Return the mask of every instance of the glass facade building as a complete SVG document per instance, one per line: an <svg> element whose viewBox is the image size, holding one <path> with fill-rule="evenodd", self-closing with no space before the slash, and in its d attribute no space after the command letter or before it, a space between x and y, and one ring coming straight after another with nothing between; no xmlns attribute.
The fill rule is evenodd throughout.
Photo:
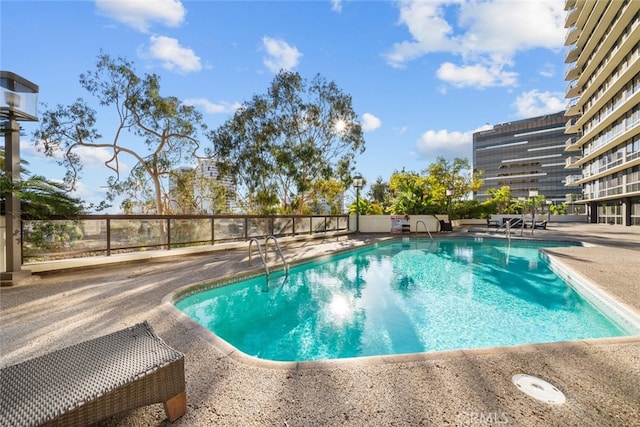
<svg viewBox="0 0 640 427"><path fill-rule="evenodd" d="M565 111L557 113L495 125L492 129L473 133L473 167L475 173L482 172L483 186L473 195L476 200L483 201L489 198L488 189L498 189L504 186L510 187L512 198L529 197L529 191L537 191L539 195L544 195L546 200L555 203L560 203L572 200L580 194L580 188L564 186L567 173L565 167L570 162L569 155L565 150L565 142L567 138L565 125L566 121Z"/></svg>
<svg viewBox="0 0 640 427"><path fill-rule="evenodd" d="M567 135L566 149L571 155L570 166L576 171L567 175L566 184L581 189L581 198L578 202L588 207L591 222L640 226L640 0L599 1L565 0L566 17L565 21L567 53L565 59L567 65L565 80L569 82L566 91L568 102L566 113L566 128L568 133L576 136Z"/></svg>

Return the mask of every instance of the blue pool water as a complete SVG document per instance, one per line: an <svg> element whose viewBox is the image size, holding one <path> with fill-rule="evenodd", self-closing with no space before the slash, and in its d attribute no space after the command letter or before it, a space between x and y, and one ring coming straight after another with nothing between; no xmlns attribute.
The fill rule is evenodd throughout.
<svg viewBox="0 0 640 427"><path fill-rule="evenodd" d="M176 302L177 308L246 354L277 361L302 361L502 346L629 335L622 328L596 309L554 273L538 248L567 245L549 243L494 240L416 240L405 242L398 240L352 251L292 268L287 278L272 273L269 283L269 291L265 291L266 278L262 276L194 294Z"/></svg>

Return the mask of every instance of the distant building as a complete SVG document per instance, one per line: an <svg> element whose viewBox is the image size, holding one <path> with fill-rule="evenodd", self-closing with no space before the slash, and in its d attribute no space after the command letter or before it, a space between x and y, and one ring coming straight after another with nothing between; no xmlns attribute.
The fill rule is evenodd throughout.
<svg viewBox="0 0 640 427"><path fill-rule="evenodd" d="M226 213L232 212L235 208L236 194L236 186L232 179L220 176L215 160L209 159L199 159L198 163L195 168L186 166L175 168L172 172L169 182L169 194L172 208L177 208L179 204L177 201L181 199L180 191L187 191L179 187L186 184L189 185L189 191L192 199L198 205L195 213L216 214L221 213L222 209ZM213 197L219 189L226 193L225 205L223 209L215 204ZM213 186L208 185L208 181L212 181L215 185L219 186L212 191ZM193 174L190 178L187 174Z"/></svg>
<svg viewBox="0 0 640 427"><path fill-rule="evenodd" d="M473 195L475 199L482 201L489 199L488 189L498 189L504 186L510 187L512 198L529 197L529 191L533 190L544 196L546 200L556 203L563 203L574 194L579 194L580 190L573 187L565 187L566 172L565 167L568 154L564 151L566 138L565 129L566 118L563 112L495 125L492 129L473 133L473 168L475 173L482 171L483 186Z"/></svg>
<svg viewBox="0 0 640 427"><path fill-rule="evenodd" d="M566 93L569 102L566 110L567 132L576 135L568 138L566 149L571 155L568 165L575 169L575 173L568 175L566 183L582 190L581 200L589 209L591 222L631 225L640 225L640 0L599 1L565 0L566 17L565 24L567 30L565 44L568 48L565 59L568 65L564 79L569 82Z"/></svg>
<svg viewBox="0 0 640 427"><path fill-rule="evenodd" d="M170 201L169 203L172 210L179 210L180 204L178 201L182 199L182 193L186 190L182 187L188 182L192 182L188 175L193 173L194 168L186 166L179 167L172 170L170 175L168 192ZM181 212L187 214L191 214L195 212Z"/></svg>
<svg viewBox="0 0 640 427"><path fill-rule="evenodd" d="M196 169L197 176L214 180L224 188L227 196L225 209L227 212L231 212L235 211L236 205L237 186L232 178L227 176L220 176L215 159L199 159ZM206 197L203 208L207 213L217 213L215 207L210 205L212 203L206 204Z"/></svg>

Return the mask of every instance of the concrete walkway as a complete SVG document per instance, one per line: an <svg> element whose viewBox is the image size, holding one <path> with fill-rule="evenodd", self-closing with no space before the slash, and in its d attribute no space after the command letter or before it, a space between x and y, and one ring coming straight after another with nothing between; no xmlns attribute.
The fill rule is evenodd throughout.
<svg viewBox="0 0 640 427"><path fill-rule="evenodd" d="M457 351L405 356L390 361L382 358L273 367L268 364L249 363L220 346L212 336L182 316L162 299L181 287L247 271L247 250L218 252L77 271L46 274L32 284L0 289L0 363L1 367L147 320L167 343L186 355L188 410L175 426L358 426L471 425L564 426L640 426L640 336L611 339L469 351ZM577 240L593 244L587 247L554 248L548 252L552 258L596 285L631 310L640 313L640 228L589 224L551 224L547 230L524 231L527 238ZM513 374L530 374L552 383L566 395L568 401L562 405L544 404L520 392L511 382ZM383 236L354 236L323 243L306 242L283 251L290 262L376 241ZM162 405L154 405L123 414L100 424L107 426L167 426ZM470 234L467 229L454 231L453 236L488 235L482 228Z"/></svg>

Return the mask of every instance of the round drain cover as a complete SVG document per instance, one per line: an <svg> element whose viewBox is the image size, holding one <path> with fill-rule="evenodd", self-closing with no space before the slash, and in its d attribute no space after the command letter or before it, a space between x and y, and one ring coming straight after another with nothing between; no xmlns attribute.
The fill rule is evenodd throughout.
<svg viewBox="0 0 640 427"><path fill-rule="evenodd" d="M523 374L517 374L512 377L512 382L524 393L538 400L552 404L561 404L565 403L566 399L565 395L558 389L549 383L539 378Z"/></svg>

